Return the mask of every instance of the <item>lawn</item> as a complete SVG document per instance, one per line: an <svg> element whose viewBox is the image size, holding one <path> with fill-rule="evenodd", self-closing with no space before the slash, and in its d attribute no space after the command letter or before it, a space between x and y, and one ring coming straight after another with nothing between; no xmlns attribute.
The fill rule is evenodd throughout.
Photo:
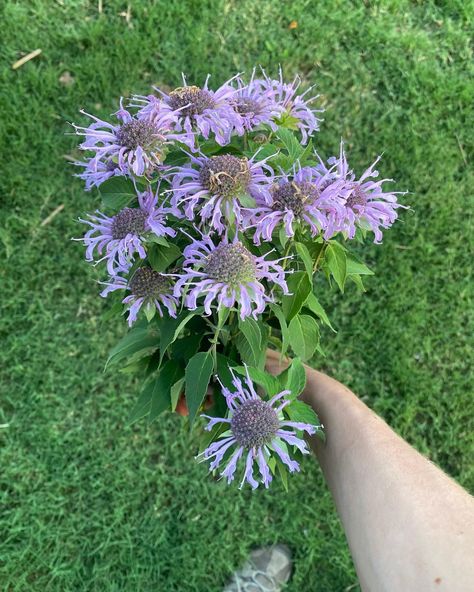
<svg viewBox="0 0 474 592"><path fill-rule="evenodd" d="M378 2L235 0L129 1L109 0L4 0L0 9L2 40L0 48L0 208L0 275L2 299L0 366L0 588L9 592L156 591L217 592L253 545L283 541L293 548L296 568L288 592L341 592L359 589L340 523L317 465L308 458L303 473L291 478L289 495L278 485L267 492L230 489L207 478L205 466L194 463L195 444L177 416L164 415L154 424L125 425L140 384L136 378L103 370L109 347L127 330L123 322L100 319L108 304L99 298L93 270L83 262L83 248L68 239L81 233L76 217L98 206L96 194L85 194L69 163L77 142L67 122L80 121L79 108L105 116L115 110L118 96L148 91L153 82L178 86L182 70L198 85L210 70L216 84L258 63L274 72L280 62L289 77L299 71L307 83L317 83L326 112L317 147L326 155L336 151L342 134L358 171L383 151L382 174L395 178L412 206L380 245L359 251L376 273L363 295L351 288L346 295L324 291L324 302L339 333L323 332L326 355L313 363L349 385L404 437L466 487L474 489L472 380L474 319L472 303L473 204L474 72L470 43L474 11L472 2L389 1ZM17 70L10 68L17 59L38 47L43 53ZM47 217L61 205L62 209L48 222Z"/></svg>

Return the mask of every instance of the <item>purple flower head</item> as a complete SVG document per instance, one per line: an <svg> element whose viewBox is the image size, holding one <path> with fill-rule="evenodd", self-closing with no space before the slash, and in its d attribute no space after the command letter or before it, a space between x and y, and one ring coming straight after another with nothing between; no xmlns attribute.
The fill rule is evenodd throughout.
<svg viewBox="0 0 474 592"><path fill-rule="evenodd" d="M253 489L257 488L260 482L267 488L272 480L272 476L268 462L271 456L276 456L292 472L300 470L299 464L289 456L288 447L297 447L304 455L309 453L306 443L298 435L296 430L303 431L311 435L315 433L319 426L285 420L281 410L291 402L286 397L291 391L282 391L267 402L262 400L257 394L248 373L243 382L232 371L234 392L222 387L229 411L229 418L219 418L202 415L209 420L206 430L211 430L215 424L225 423L230 428L220 435L219 439L213 443L197 457L203 461L211 461L208 470L212 471L225 464L220 474L230 484L234 479L239 459L244 458L245 468L240 487L247 481ZM256 463L259 475L255 478L253 469ZM223 463L225 454L228 453L228 459Z"/></svg>
<svg viewBox="0 0 474 592"><path fill-rule="evenodd" d="M357 226L372 230L375 236L374 242L379 244L382 240L382 228L387 229L394 223L398 216L397 209L405 206L397 202L397 195L406 192L384 192L382 187L383 183L394 181L390 179L371 180L378 177L379 173L374 167L381 157L377 158L371 166L356 181L356 175L349 168L342 142L341 142L339 158L333 157L328 162L333 168L339 187L340 204L334 218L335 229L346 233L349 238L354 238Z"/></svg>
<svg viewBox="0 0 474 592"><path fill-rule="evenodd" d="M163 92L158 88L154 88L161 96L134 96L135 106L140 107L139 114L153 119L156 111L163 111L170 114L177 119L173 129L185 133L185 139L181 140L191 148L195 147L195 133L200 133L206 140L213 134L217 143L224 146L229 143L232 131L238 120L238 116L232 107L231 100L236 91L230 84L231 79L214 91L208 88L209 74L206 79L203 87L188 85L183 74L183 86L179 87L168 93Z"/></svg>
<svg viewBox="0 0 474 592"><path fill-rule="evenodd" d="M101 297L105 297L112 291L124 289L131 293L121 301L128 306L128 323L130 327L136 320L140 309L144 306L148 317L152 316L156 311L163 318L163 305L166 309L171 317L176 317L176 313L178 304L178 300L173 294L173 288L171 280L169 276L157 272L149 267L138 267L129 280L120 275L116 275L110 278L109 281L103 284L107 287L101 292ZM120 269L121 273L125 273L128 269Z"/></svg>
<svg viewBox="0 0 474 592"><path fill-rule="evenodd" d="M261 124L267 124L275 131L277 127L273 120L280 117L284 109L275 103L273 93L263 90L261 84L254 84L255 72L254 68L249 84L245 84L243 80L239 77L235 79L235 83L237 90L232 100L233 107L239 116L235 127L238 134L242 135L246 132L253 130Z"/></svg>
<svg viewBox="0 0 474 592"><path fill-rule="evenodd" d="M203 236L201 240L196 240L185 248L184 253L183 273L179 274L174 291L175 296L180 296L186 289L185 306L193 311L197 306L197 298L204 296L204 309L206 314L211 314L211 304L216 300L218 306L231 307L236 304L242 319L251 315L255 317L264 311L267 302L271 302L272 298L266 291L262 281L266 281L272 289L277 284L284 293L288 293L284 270L279 264L280 259L272 261L254 255L236 238L231 242L225 237L216 245L209 236Z"/></svg>
<svg viewBox="0 0 474 592"><path fill-rule="evenodd" d="M265 170L272 176L273 172L265 161L255 162L255 156L251 159L228 154L223 154L209 157L190 155L191 161L188 165L176 168L172 176L173 206L178 207L184 207L185 216L190 220L208 220L211 227L222 233L228 225L226 221L241 221L241 206L238 198L248 194L255 199L268 199L268 192L271 182L271 176L266 175Z"/></svg>
<svg viewBox="0 0 474 592"><path fill-rule="evenodd" d="M86 161L76 161L74 164L83 168L83 172L74 175L84 180L85 182L85 190L90 191L94 186L98 187L106 180L114 176L124 176L128 175L126 166L121 169L116 162L110 159L106 162L99 160L93 162L93 158Z"/></svg>
<svg viewBox="0 0 474 592"><path fill-rule="evenodd" d="M262 70L264 79L255 79L250 86L251 92L255 88L272 100L280 110L280 114L277 119L277 123L294 130L299 130L302 135L302 143L306 144L309 138L314 132L319 130L319 125L320 119L316 117L315 113L324 111L321 109L311 109L310 104L318 98L318 95L310 97L306 96L312 91L314 85L301 94L297 94L301 84L301 80L299 76L295 77L292 83L284 83L283 78L282 71L280 67L278 79L272 79Z"/></svg>
<svg viewBox="0 0 474 592"><path fill-rule="evenodd" d="M255 227L254 243L259 244L263 241L271 241L273 232L278 225L284 224L286 237L294 236L295 224L309 227L312 237L327 229L329 225L328 216L334 208L334 201L337 194L337 187L332 181L330 173L322 173L313 167L300 167L295 164L291 176L284 173L272 185L269 192L270 200L257 200L256 208L246 210L244 214L245 225Z"/></svg>
<svg viewBox="0 0 474 592"><path fill-rule="evenodd" d="M77 134L85 136L85 141L80 145L80 149L95 152L94 156L85 163L85 172L81 174L86 176L86 180L91 176L94 180L93 184L98 185L106 179L99 174L109 170L119 169L123 174L134 174L138 176L148 175L152 172L163 162L167 144L174 140L180 140L181 136L173 131L177 117L167 110L155 111L153 119L143 116L133 116L127 110L123 108L121 99L119 111L114 114L118 120L118 124L111 124L85 112L80 111L94 121L89 127L74 126Z"/></svg>
<svg viewBox="0 0 474 592"><path fill-rule="evenodd" d="M176 235L176 231L166 226L167 214L178 214L173 207L157 206L158 198L158 188L155 194L149 189L142 193L138 193L139 208L126 207L110 218L97 210L97 215L89 215L89 219L79 221L91 226L82 239L86 247L86 261L94 261L94 251L100 257L97 261L107 260L107 268L110 275L115 275L118 269L127 269L131 264L136 253L143 260L147 255L143 244L148 233L163 237L167 235L172 237Z"/></svg>

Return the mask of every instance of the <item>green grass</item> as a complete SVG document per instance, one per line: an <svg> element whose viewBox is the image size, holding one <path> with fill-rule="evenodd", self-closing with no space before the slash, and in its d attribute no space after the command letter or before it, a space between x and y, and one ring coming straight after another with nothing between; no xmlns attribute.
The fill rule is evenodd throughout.
<svg viewBox="0 0 474 592"><path fill-rule="evenodd" d="M346 139L352 163L360 169L383 151L382 174L396 178L400 189L409 189L413 211L405 212L380 247L369 247L360 252L376 272L363 296L351 288L344 297L324 290L324 299L339 333L324 332L327 357L314 362L353 388L402 435L465 486L473 488L472 336L474 332L472 308L473 199L472 146L474 77L470 36L474 10L472 1L294 2L193 0L132 2L130 25L120 13L126 10L127 1L104 0L104 14L98 14L96 1L76 0L3 0L2 9L0 120L1 172L0 265L2 300L0 370L0 437L0 533L0 588L9 591L183 591L216 592L253 545L285 540L295 551L295 569L289 592L357 590L356 577L338 518L317 465L308 459L303 473L291 479L289 496L277 486L268 492L235 491L213 483L193 460L195 450L178 417L165 416L150 427L123 425L139 389L135 378L102 372L108 349L126 328L119 320L103 322L100 315L108 307L97 295L96 276L84 262L82 248L68 239L81 232L75 220L83 211L95 209L95 195L84 193L64 155L73 154L77 139L67 135L67 121L78 121L78 108L106 115L114 110L119 95L147 91L152 83L178 84L181 70L196 84L211 70L217 83L258 62L271 69L281 62L288 76L300 71L307 82L317 82L327 111L317 147L325 154L335 153L341 134ZM41 47L42 55L15 72L10 67L22 54ZM40 223L62 203L65 207L47 226ZM71 86L58 81L66 70L74 77ZM287 28L291 20L298 20L297 30Z"/></svg>

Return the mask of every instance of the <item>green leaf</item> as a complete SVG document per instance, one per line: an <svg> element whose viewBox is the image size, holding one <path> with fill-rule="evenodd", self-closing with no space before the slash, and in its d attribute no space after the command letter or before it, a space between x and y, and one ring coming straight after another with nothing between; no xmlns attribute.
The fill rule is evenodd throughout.
<svg viewBox="0 0 474 592"><path fill-rule="evenodd" d="M106 364L106 368L110 365L119 363L125 360L130 361L138 356L143 356L157 349L159 345L159 338L157 333L152 331L148 327L134 326L111 350Z"/></svg>
<svg viewBox="0 0 474 592"><path fill-rule="evenodd" d="M291 364L288 368L285 373L286 377L284 388L291 391L291 397L288 398L296 399L301 393L304 389L306 385L306 372L304 366L299 358L294 358Z"/></svg>
<svg viewBox="0 0 474 592"><path fill-rule="evenodd" d="M248 194L246 193L247 194L240 195L238 198L239 203L244 207L247 208L255 208L256 206L256 202L254 198Z"/></svg>
<svg viewBox="0 0 474 592"><path fill-rule="evenodd" d="M278 232L278 235L281 246L284 250L284 248L288 241L288 236L286 233L286 231L284 226L285 225L281 226Z"/></svg>
<svg viewBox="0 0 474 592"><path fill-rule="evenodd" d="M311 407L302 401L296 399L289 404L285 408L285 413L287 414L291 421L306 423L320 428L320 423L319 419L317 415Z"/></svg>
<svg viewBox="0 0 474 592"><path fill-rule="evenodd" d="M291 346L296 355L300 357L305 361L311 358L316 350L319 343L319 328L314 318L308 315L298 315L293 318L289 325L290 340Z"/></svg>
<svg viewBox="0 0 474 592"><path fill-rule="evenodd" d="M304 151L304 149L301 145L299 141L293 133L287 129L279 128L276 134L285 147L291 160L291 165L295 162Z"/></svg>
<svg viewBox="0 0 474 592"><path fill-rule="evenodd" d="M185 391L186 401L189 411L189 419L191 426L194 421L197 412L206 394L213 369L213 358L211 352L199 352L192 357L186 366L185 377L186 390Z"/></svg>
<svg viewBox="0 0 474 592"><path fill-rule="evenodd" d="M357 259L352 255L347 255L347 259L346 263L347 267L347 275L354 275L352 274L361 275L374 275L374 272L363 263Z"/></svg>
<svg viewBox="0 0 474 592"><path fill-rule="evenodd" d="M185 380L184 376L178 380L178 381L174 383L170 390L171 410L175 412L179 398L183 390Z"/></svg>
<svg viewBox="0 0 474 592"><path fill-rule="evenodd" d="M103 205L107 208L113 209L117 211L130 204L132 200L136 199L136 192L133 184L131 180L123 176L113 176L101 184L99 190L102 199Z"/></svg>
<svg viewBox="0 0 474 592"><path fill-rule="evenodd" d="M312 290L312 285L306 272L300 271L290 275L287 282L290 294L282 296L282 309L287 321L291 321L299 312Z"/></svg>
<svg viewBox="0 0 474 592"><path fill-rule="evenodd" d="M302 260L309 278L312 282L313 274L313 261L310 253L307 247L303 243L295 242L296 248L298 253Z"/></svg>
<svg viewBox="0 0 474 592"><path fill-rule="evenodd" d="M152 322L150 321L154 318L156 311L156 307L153 303L149 302L144 306L145 317L146 316L148 322Z"/></svg>
<svg viewBox="0 0 474 592"><path fill-rule="evenodd" d="M171 352L170 357L181 360L188 361L198 350L203 337L203 333L191 331L190 333L181 338L174 341L171 346Z"/></svg>
<svg viewBox="0 0 474 592"><path fill-rule="evenodd" d="M147 253L150 264L153 269L158 272L163 272L175 261L181 256L181 250L175 244L170 244L166 247L156 244L152 244Z"/></svg>
<svg viewBox="0 0 474 592"><path fill-rule="evenodd" d="M260 360L262 356L262 334L258 324L252 317L248 317L243 320L239 318L238 325L239 323L239 328L246 340L250 349L251 356L248 356L247 349L246 350L247 363L252 366L258 367L260 364Z"/></svg>
<svg viewBox="0 0 474 592"><path fill-rule="evenodd" d="M341 292L344 292L344 285L346 280L347 274L346 251L340 244L335 241L329 241L326 249L325 260L328 268L331 274L334 278Z"/></svg>
<svg viewBox="0 0 474 592"><path fill-rule="evenodd" d="M168 348L178 337L180 333L187 323L197 314L201 314L203 309L201 308L191 312L185 310L175 318L170 317L162 319L160 323L160 339L161 361Z"/></svg>
<svg viewBox="0 0 474 592"><path fill-rule="evenodd" d="M129 425L137 421L145 416L150 412L152 392L148 389L143 389L130 414L127 423Z"/></svg>
<svg viewBox="0 0 474 592"><path fill-rule="evenodd" d="M336 333L336 331L333 327L327 314L314 293L312 292L306 301L304 306L307 308L317 316L328 326Z"/></svg>
<svg viewBox="0 0 474 592"><path fill-rule="evenodd" d="M147 242L155 243L164 247L169 248L170 244L164 236L159 236L153 233L149 233L147 237L146 236Z"/></svg>
<svg viewBox="0 0 474 592"><path fill-rule="evenodd" d="M171 406L171 388L178 379L183 375L183 369L175 360L168 360L163 366L159 372L157 377L153 377L146 388L149 388L151 392L151 406L148 418L148 423L153 422L163 411Z"/></svg>
<svg viewBox="0 0 474 592"><path fill-rule="evenodd" d="M356 274L350 274L352 275L348 275L348 279L349 279L355 283L358 288L361 292L365 292L366 290L362 280L361 276Z"/></svg>
<svg viewBox="0 0 474 592"><path fill-rule="evenodd" d="M270 307L275 316L278 320L280 325L282 336L282 343L281 356L285 355L289 345L289 332L284 313L280 306L276 304L270 304Z"/></svg>
<svg viewBox="0 0 474 592"><path fill-rule="evenodd" d="M226 387L230 389L233 387L232 382L233 378L229 368L233 365L232 360L217 352L217 374L221 383Z"/></svg>
<svg viewBox="0 0 474 592"><path fill-rule="evenodd" d="M277 469L282 481L282 483L286 493L288 493L288 469L284 463L277 457L274 457L276 461L276 465Z"/></svg>
<svg viewBox="0 0 474 592"><path fill-rule="evenodd" d="M277 378L268 373L256 368L240 366L238 366L233 369L240 374L246 376L248 371L249 376L252 381L263 388L269 397L271 397L277 394L282 390L280 382Z"/></svg>

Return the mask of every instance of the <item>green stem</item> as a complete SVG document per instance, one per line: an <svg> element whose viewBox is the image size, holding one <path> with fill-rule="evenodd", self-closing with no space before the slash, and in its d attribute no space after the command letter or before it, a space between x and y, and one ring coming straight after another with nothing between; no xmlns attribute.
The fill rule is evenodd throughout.
<svg viewBox="0 0 474 592"><path fill-rule="evenodd" d="M325 242L322 247L315 261L313 268L313 275L317 270L319 263L326 248L327 244L327 242Z"/></svg>

